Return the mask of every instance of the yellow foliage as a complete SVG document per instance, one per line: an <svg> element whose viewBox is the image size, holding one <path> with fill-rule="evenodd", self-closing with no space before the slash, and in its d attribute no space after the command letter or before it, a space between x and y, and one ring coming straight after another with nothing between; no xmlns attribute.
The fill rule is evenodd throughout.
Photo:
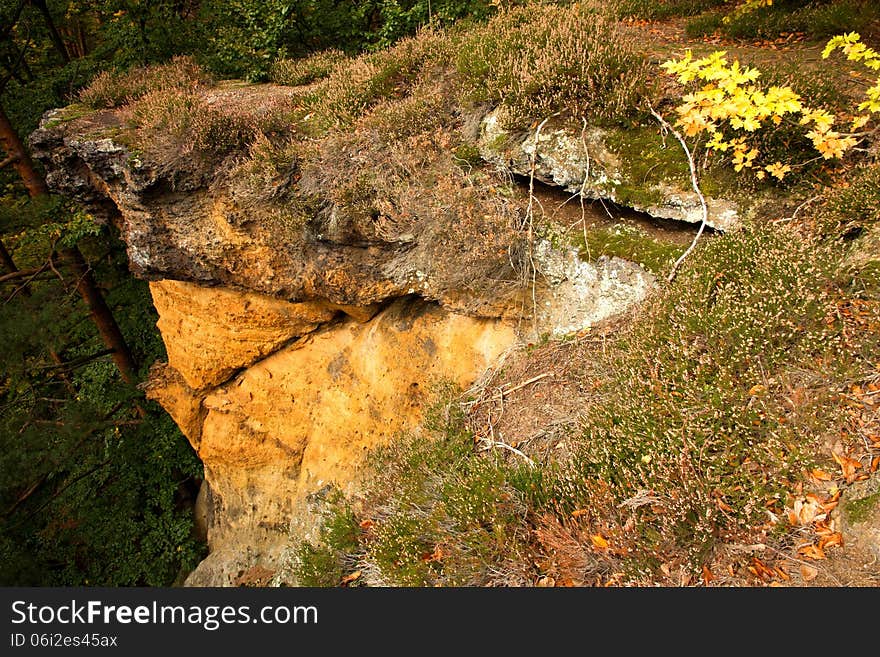
<svg viewBox="0 0 880 657"><path fill-rule="evenodd" d="M708 133L709 137L705 147L712 151L724 153L732 149L731 160L735 170L752 169L760 180L769 174L781 181L791 170L791 165L778 162L763 166L756 166L760 151L748 145L748 137L764 129L771 129L782 124L786 116L800 115L795 121L807 129L806 135L824 159L840 158L859 141L854 136L834 131L836 117L825 109L809 107L793 89L781 86L759 87L756 83L761 74L758 69L740 65L738 59L729 64L725 51L717 51L696 60L688 49L682 58L665 61L661 67L687 87L696 87L682 97L682 102L676 109L678 115L677 124L689 138ZM880 54L862 43L857 32L833 37L822 53L826 58L839 47L851 61L859 61L871 69L880 70ZM869 113L880 112L880 78L877 84L867 90L867 100L858 106L858 110ZM871 117L864 115L852 119L852 131L864 127ZM750 0L737 11L771 4L771 0Z"/></svg>
<svg viewBox="0 0 880 657"><path fill-rule="evenodd" d="M747 0L739 6L730 14L724 17L723 22L728 23L732 20L750 12L763 7L770 6L773 4L773 0Z"/></svg>

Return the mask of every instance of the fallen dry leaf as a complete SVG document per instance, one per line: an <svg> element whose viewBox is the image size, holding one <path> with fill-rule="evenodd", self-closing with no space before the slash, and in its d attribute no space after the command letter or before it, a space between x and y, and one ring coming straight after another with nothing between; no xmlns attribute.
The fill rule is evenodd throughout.
<svg viewBox="0 0 880 657"><path fill-rule="evenodd" d="M810 471L810 475L815 479L819 481L829 481L833 478L831 474L823 470L817 468Z"/></svg>
<svg viewBox="0 0 880 657"><path fill-rule="evenodd" d="M723 500L719 499L715 501L720 510L731 513L735 511L731 506L726 504Z"/></svg>
<svg viewBox="0 0 880 657"><path fill-rule="evenodd" d="M776 574L774 570L766 566L761 560L756 557L753 557L751 563L748 567L748 570L757 576L763 579L772 579Z"/></svg>
<svg viewBox="0 0 880 657"><path fill-rule="evenodd" d="M852 483L856 478L855 471L863 467L861 462L843 455L833 453L832 456L841 468L844 477L847 483Z"/></svg>
<svg viewBox="0 0 880 657"><path fill-rule="evenodd" d="M355 581L361 577L362 573L359 569L342 578L341 583L342 586L345 586Z"/></svg>
<svg viewBox="0 0 880 657"><path fill-rule="evenodd" d="M835 532L823 537L819 540L818 545L820 549L824 550L830 547L843 545L843 538L841 532Z"/></svg>
<svg viewBox="0 0 880 657"><path fill-rule="evenodd" d="M536 584L537 587L555 587L555 579L548 576L546 576L539 579Z"/></svg>
<svg viewBox="0 0 880 657"><path fill-rule="evenodd" d="M813 496L807 496L807 498L795 500L793 508L786 514L791 525L808 525L815 520L820 520L825 518L825 513L822 512L821 502Z"/></svg>
<svg viewBox="0 0 880 657"><path fill-rule="evenodd" d="M434 549L431 553L426 553L421 556L421 560L426 563L435 562L441 561L444 556L444 553L440 545L436 545Z"/></svg>
<svg viewBox="0 0 880 657"><path fill-rule="evenodd" d="M604 538L601 534L590 535L590 539L594 547L601 550L607 549L609 546L608 540Z"/></svg>
<svg viewBox="0 0 880 657"><path fill-rule="evenodd" d="M818 569L808 565L804 564L800 566L800 573L804 581L810 582L817 577L818 573Z"/></svg>
<svg viewBox="0 0 880 657"><path fill-rule="evenodd" d="M715 578L711 571L707 566L703 565L702 570L702 578L704 585L708 586L711 581L715 579Z"/></svg>
<svg viewBox="0 0 880 657"><path fill-rule="evenodd" d="M811 544L798 548L798 554L807 558L818 560L826 559L827 558L823 550L818 545Z"/></svg>

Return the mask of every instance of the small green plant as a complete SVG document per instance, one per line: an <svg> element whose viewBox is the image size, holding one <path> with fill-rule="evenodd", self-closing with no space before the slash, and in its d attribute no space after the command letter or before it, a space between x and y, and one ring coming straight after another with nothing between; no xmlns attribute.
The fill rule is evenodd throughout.
<svg viewBox="0 0 880 657"><path fill-rule="evenodd" d="M319 538L315 541L303 540L294 550L292 572L299 586L314 587L328 587L339 586L345 576L354 570L354 559L360 550L359 539L361 532L357 519L341 492L334 489L327 499L319 532Z"/></svg>

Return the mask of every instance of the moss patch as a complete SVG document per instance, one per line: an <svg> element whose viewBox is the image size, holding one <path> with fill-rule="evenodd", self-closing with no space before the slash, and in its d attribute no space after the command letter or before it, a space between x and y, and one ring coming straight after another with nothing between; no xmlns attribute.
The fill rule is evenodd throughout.
<svg viewBox="0 0 880 657"><path fill-rule="evenodd" d="M848 503L845 508L848 520L853 523L860 523L866 521L874 510L880 503L880 492L879 492L861 499L853 500Z"/></svg>
<svg viewBox="0 0 880 657"><path fill-rule="evenodd" d="M614 256L640 264L646 269L657 274L664 272L684 250L683 246L658 240L650 236L638 227L623 224L611 227L596 227L587 230L585 241L583 233L575 234L574 238L581 257L591 262L600 256Z"/></svg>
<svg viewBox="0 0 880 657"><path fill-rule="evenodd" d="M50 129L62 124L82 117L92 113L92 109L83 103L74 103L59 110L52 119L47 122L44 127Z"/></svg>
<svg viewBox="0 0 880 657"><path fill-rule="evenodd" d="M643 125L631 128L610 130L605 139L607 147L621 160L621 174L626 177L615 189L616 199L619 204L645 208L658 203L664 199L663 188L672 185L690 190L689 164L683 151L675 138L670 135L663 137L658 126ZM700 170L700 189L707 196L716 198L738 196L744 191L756 192L755 188L746 191L744 178L736 175L731 168L716 164Z"/></svg>

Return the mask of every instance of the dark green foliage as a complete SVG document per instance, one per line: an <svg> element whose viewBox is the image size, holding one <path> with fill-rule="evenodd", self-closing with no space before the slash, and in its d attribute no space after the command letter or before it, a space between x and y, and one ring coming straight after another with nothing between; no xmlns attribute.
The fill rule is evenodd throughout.
<svg viewBox="0 0 880 657"><path fill-rule="evenodd" d="M730 0L618 0L613 9L618 16L625 18L630 17L646 19L663 19L678 16L693 16L714 8L727 4Z"/></svg>
<svg viewBox="0 0 880 657"><path fill-rule="evenodd" d="M740 14L731 14L730 9L714 12L706 12L690 20L686 29L688 36L695 37L718 32L730 37L744 39L773 39L785 34L802 33L813 38L826 38L837 34L864 29L868 22L880 15L877 4L871 0L814 0L807 2L800 0L778 0L768 7L762 7ZM726 15L730 15L730 21L723 20Z"/></svg>
<svg viewBox="0 0 880 657"><path fill-rule="evenodd" d="M191 489L202 476L201 464L171 419L160 407L144 400L141 392L122 383L117 368L103 352L103 346L78 296L65 290L57 281L39 278L2 307L0 325L5 341L0 368L0 490L0 582L5 585L171 585L182 571L187 573L203 555L203 547L192 534ZM75 237L106 291L105 295L144 378L149 365L164 356L164 346L154 327L156 319L146 283L130 278L122 245L106 232L91 230L62 233L61 239ZM34 265L42 232L28 233L30 249L10 249L22 267ZM50 355L50 348L70 365L66 381ZM132 412L135 401L146 411L143 418ZM58 202L48 204L54 218L60 214ZM44 218L37 228L53 225ZM4 299L13 289L4 286ZM32 209L33 221L40 213Z"/></svg>
<svg viewBox="0 0 880 657"><path fill-rule="evenodd" d="M427 0L368 0L364 2L335 2L331 0L272 0L265 2L213 0L204 4L201 14L207 28L205 58L211 68L222 75L263 81L269 77L274 62L279 59L300 57L331 48L340 48L352 55L370 47L385 47L429 24L446 25L465 17L481 19L494 12L494 5L484 0L435 0L432 4Z"/></svg>

